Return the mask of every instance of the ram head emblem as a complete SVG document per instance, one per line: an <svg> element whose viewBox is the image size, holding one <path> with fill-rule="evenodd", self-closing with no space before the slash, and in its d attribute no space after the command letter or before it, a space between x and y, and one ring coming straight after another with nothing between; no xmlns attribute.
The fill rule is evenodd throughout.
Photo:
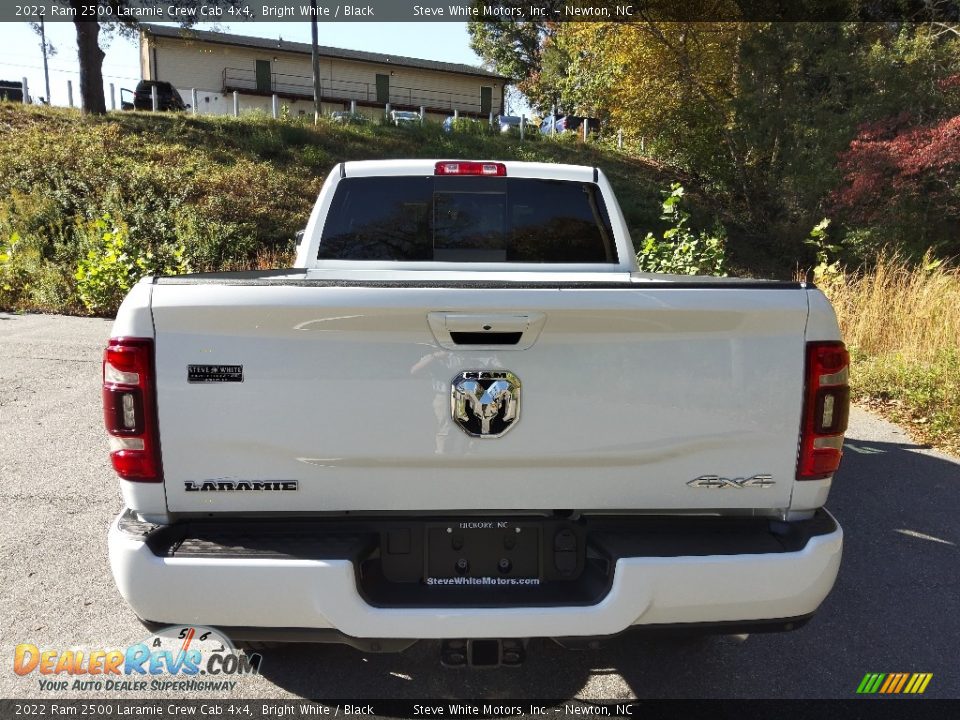
<svg viewBox="0 0 960 720"><path fill-rule="evenodd" d="M520 381L513 373L506 371L477 371L464 371L453 379L451 389L451 407L453 420L467 434L475 437L488 438L501 437L516 424L519 417L520 403Z"/></svg>

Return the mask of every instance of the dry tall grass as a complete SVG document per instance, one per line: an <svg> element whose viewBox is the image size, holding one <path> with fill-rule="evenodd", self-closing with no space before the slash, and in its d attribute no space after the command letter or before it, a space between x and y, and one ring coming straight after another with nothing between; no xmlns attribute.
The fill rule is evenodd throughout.
<svg viewBox="0 0 960 720"><path fill-rule="evenodd" d="M885 257L868 269L828 279L823 285L837 312L845 341L861 352L872 356L895 353L910 361L929 362L945 351L957 351L960 347L960 269L942 265L928 269L931 264L929 258L919 265L912 265L896 257Z"/></svg>
<svg viewBox="0 0 960 720"><path fill-rule="evenodd" d="M869 267L853 273L830 275L821 279L820 285L835 306L843 335L853 357L851 380L856 397L897 421L907 423L919 439L955 452L960 452L960 268L933 264L928 257L921 264L911 264L901 258L888 256Z"/></svg>

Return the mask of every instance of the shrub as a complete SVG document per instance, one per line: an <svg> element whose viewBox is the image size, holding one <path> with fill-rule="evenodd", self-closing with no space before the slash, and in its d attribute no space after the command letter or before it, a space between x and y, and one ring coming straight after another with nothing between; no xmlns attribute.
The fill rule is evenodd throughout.
<svg viewBox="0 0 960 720"><path fill-rule="evenodd" d="M673 183L662 204L663 213L661 219L669 221L672 226L663 233L662 239L658 239L649 231L637 256L637 261L641 271L687 275L708 275L725 276L725 232L718 225L711 234L703 231L696 233L688 227L690 214L680 206L685 190L679 183Z"/></svg>
<svg viewBox="0 0 960 720"><path fill-rule="evenodd" d="M257 234L255 226L249 223L225 221L207 216L191 206L178 216L175 229L176 245L183 248L184 265L187 272L199 272L216 271L233 262L242 262L252 257L257 247Z"/></svg>
<svg viewBox="0 0 960 720"><path fill-rule="evenodd" d="M29 248L22 243L20 233L12 232L5 243L0 246L0 307L16 308L19 300L29 289L30 280L39 266L39 253L33 248Z"/></svg>
<svg viewBox="0 0 960 720"><path fill-rule="evenodd" d="M37 310L49 312L75 312L80 308L76 294L76 283L70 273L59 263L44 258L36 236L21 240L19 233L13 233L5 244L0 244L0 307L16 310Z"/></svg>
<svg viewBox="0 0 960 720"><path fill-rule="evenodd" d="M483 135L488 133L489 129L487 123L475 119L463 117L457 117L452 121L451 126L452 131L458 133L474 135Z"/></svg>
<svg viewBox="0 0 960 720"><path fill-rule="evenodd" d="M62 230L57 201L41 194L24 194L14 190L0 205L0 308L52 311L75 310L78 304L75 294L75 285L68 269L72 264L72 239L70 233Z"/></svg>
<svg viewBox="0 0 960 720"><path fill-rule="evenodd" d="M182 246L158 255L142 246L130 241L128 228L120 219L105 215L88 223L80 230L93 241L86 257L79 262L75 276L79 298L88 311L99 314L111 314L115 312L123 298L133 285L143 276L158 274L175 274L184 271Z"/></svg>

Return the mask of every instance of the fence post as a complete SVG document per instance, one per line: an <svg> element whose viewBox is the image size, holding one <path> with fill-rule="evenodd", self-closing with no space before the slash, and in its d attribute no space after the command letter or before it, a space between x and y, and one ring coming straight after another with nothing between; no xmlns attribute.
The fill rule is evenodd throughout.
<svg viewBox="0 0 960 720"><path fill-rule="evenodd" d="M110 110L116 110L115 93L115 87L114 83L109 83L110 95Z"/></svg>
<svg viewBox="0 0 960 720"><path fill-rule="evenodd" d="M584 118L583 125L583 141L587 143L589 128L589 120L586 118Z"/></svg>
<svg viewBox="0 0 960 720"><path fill-rule="evenodd" d="M622 129L619 129L617 135L617 141L618 149L622 149L623 147L623 134Z"/></svg>
<svg viewBox="0 0 960 720"><path fill-rule="evenodd" d="M493 127L493 118L494 116L492 111L490 111L489 114L489 120L488 118L489 127L492 131Z"/></svg>
<svg viewBox="0 0 960 720"><path fill-rule="evenodd" d="M350 111L351 115L355 115L357 111L356 108L356 100L351 100L350 103Z"/></svg>
<svg viewBox="0 0 960 720"><path fill-rule="evenodd" d="M389 102L385 104L385 117L389 122L389 118L391 110L391 105Z"/></svg>
<svg viewBox="0 0 960 720"><path fill-rule="evenodd" d="M453 113L454 120L457 120L459 116L458 114L458 110L454 108Z"/></svg>
<svg viewBox="0 0 960 720"><path fill-rule="evenodd" d="M279 105L278 98L277 94L272 94L272 115L273 119L278 119L279 115Z"/></svg>
<svg viewBox="0 0 960 720"><path fill-rule="evenodd" d="M151 88L151 93L152 109L155 113L159 108L159 102L157 86L153 85Z"/></svg>
<svg viewBox="0 0 960 720"><path fill-rule="evenodd" d="M73 94L73 88L71 80L67 80L68 105L68 106L72 108L74 107Z"/></svg>
<svg viewBox="0 0 960 720"><path fill-rule="evenodd" d="M26 77L22 77L22 102L25 104L29 104L30 101L28 87L28 82Z"/></svg>
<svg viewBox="0 0 960 720"><path fill-rule="evenodd" d="M232 95L233 97L233 117L239 117L239 95L238 91L233 91Z"/></svg>
<svg viewBox="0 0 960 720"><path fill-rule="evenodd" d="M425 106L420 106L419 110L420 114L420 126L422 127L424 123L425 120L426 108Z"/></svg>
<svg viewBox="0 0 960 720"><path fill-rule="evenodd" d="M525 130L526 120L525 115L521 115L520 122L519 130L520 136L521 141L523 141L525 136Z"/></svg>
<svg viewBox="0 0 960 720"><path fill-rule="evenodd" d="M198 94L196 88L191 88L191 114L194 116L198 115Z"/></svg>
<svg viewBox="0 0 960 720"><path fill-rule="evenodd" d="M551 118L550 135L554 136L556 132L556 111L555 106L551 106Z"/></svg>

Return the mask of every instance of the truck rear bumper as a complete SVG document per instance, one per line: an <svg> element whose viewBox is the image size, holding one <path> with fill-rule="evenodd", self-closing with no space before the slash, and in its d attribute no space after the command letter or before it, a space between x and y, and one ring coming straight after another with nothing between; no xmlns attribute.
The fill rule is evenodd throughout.
<svg viewBox="0 0 960 720"><path fill-rule="evenodd" d="M119 591L141 619L164 624L188 623L261 630L260 637L279 636L323 630L356 638L411 639L608 636L641 626L653 627L695 624L751 625L784 619L777 629L788 629L788 619L812 615L833 586L842 554L842 531L830 514L820 510L813 520L787 524L749 519L733 528L722 518L699 519L696 533L663 532L642 524L630 532L611 535L597 532L597 547L607 554L607 582L592 595L566 600L546 594L534 594L532 602L470 602L470 588L456 588L456 596L438 592L435 606L419 600L392 605L361 584L356 553L363 544L363 534L307 537L286 530L299 552L279 552L275 544L267 551L250 549L251 532L225 543L212 533L172 536L168 528L146 525L125 511L112 525L109 535L110 562ZM492 597L486 587L476 597ZM455 603L439 599L455 596Z"/></svg>

